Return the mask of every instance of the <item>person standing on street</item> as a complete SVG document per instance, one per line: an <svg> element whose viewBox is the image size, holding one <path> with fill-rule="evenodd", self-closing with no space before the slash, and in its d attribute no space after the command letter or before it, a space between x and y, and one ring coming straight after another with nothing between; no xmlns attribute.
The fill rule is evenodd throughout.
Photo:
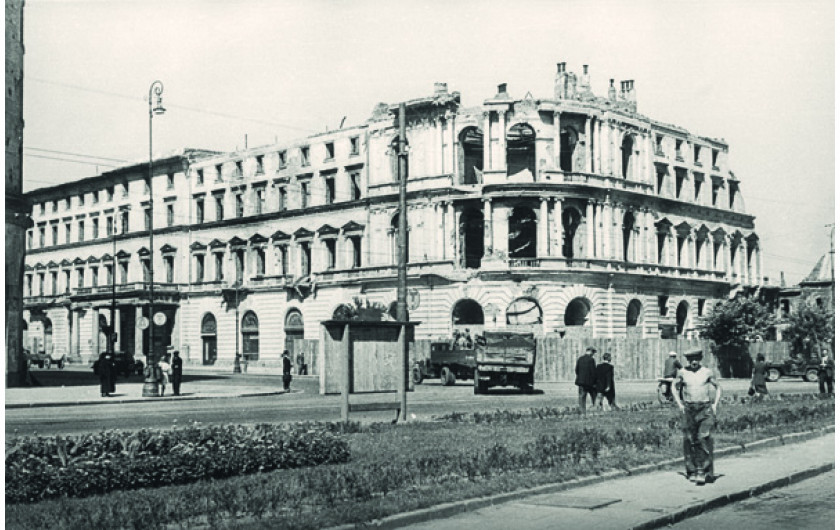
<svg viewBox="0 0 840 530"><path fill-rule="evenodd" d="M615 393L614 368L611 362L611 355L608 351L603 354L603 362L597 365L596 370L596 382L595 384L597 392L597 407L607 411L607 406L602 403L606 396L609 407L616 411L618 408L615 404Z"/></svg>
<svg viewBox="0 0 840 530"><path fill-rule="evenodd" d="M575 369L576 378L575 385L578 386L579 408L580 412L585 414L586 410L586 396L589 395L594 406L596 393L595 382L596 368L596 364L593 357L596 352L596 348L589 346L583 356L578 358Z"/></svg>
<svg viewBox="0 0 840 530"><path fill-rule="evenodd" d="M111 394L115 393L115 382L116 378L113 353L105 351L101 353L98 360L97 368L100 381L100 385L101 397L111 397Z"/></svg>
<svg viewBox="0 0 840 530"><path fill-rule="evenodd" d="M763 399L764 396L769 394L766 383L767 375L767 368L764 355L759 353L756 358L751 386L752 391L751 395L754 394L757 399Z"/></svg>
<svg viewBox="0 0 840 530"><path fill-rule="evenodd" d="M678 370L682 368L682 365L677 357L677 353L674 351L670 351L665 361L662 379L668 379L672 380L676 377ZM666 385L664 394L666 398L670 398L672 390L672 382L665 382Z"/></svg>
<svg viewBox="0 0 840 530"><path fill-rule="evenodd" d="M166 387L170 379L171 371L171 366L169 362L169 357L167 353L158 363L158 367L159 371L158 376L158 381L160 385L160 397L164 396Z"/></svg>
<svg viewBox="0 0 840 530"><path fill-rule="evenodd" d="M296 357L297 373L299 375L304 375L304 370L305 360L304 355L302 351L299 351Z"/></svg>
<svg viewBox="0 0 840 530"><path fill-rule="evenodd" d="M682 386L682 399L679 392L673 392L674 398L683 416L683 450L687 478L699 485L714 481L714 461L713 454L714 446L712 434L715 426L717 409L721 396L721 389L712 370L700 365L704 351L697 349L685 353L689 366L679 370L674 383ZM716 388L714 401L710 402L709 394L710 386Z"/></svg>
<svg viewBox="0 0 840 530"><path fill-rule="evenodd" d="M284 350L282 355L283 369L283 380L284 392L290 392L290 384L292 380L291 369L292 371L292 362L290 358L290 354L288 350Z"/></svg>
<svg viewBox="0 0 840 530"><path fill-rule="evenodd" d="M180 396L180 388L182 377L182 370L183 360L180 358L178 350L173 350L173 358L171 362L171 370L172 374L171 379L173 395Z"/></svg>
<svg viewBox="0 0 840 530"><path fill-rule="evenodd" d="M834 369L834 361L830 357L827 349L822 350L821 362L818 369L819 383L819 389L821 395L827 393L829 394L833 393Z"/></svg>

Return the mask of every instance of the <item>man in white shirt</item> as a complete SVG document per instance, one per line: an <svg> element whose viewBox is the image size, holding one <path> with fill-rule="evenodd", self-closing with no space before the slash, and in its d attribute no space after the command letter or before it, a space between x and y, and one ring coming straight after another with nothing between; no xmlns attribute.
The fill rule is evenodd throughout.
<svg viewBox="0 0 840 530"><path fill-rule="evenodd" d="M684 353L689 365L679 370L675 380L675 386L682 385L682 399L679 392L673 392L674 398L683 415L683 447L687 478L699 485L714 481L713 454L714 445L712 435L716 420L717 407L721 396L721 390L713 372L700 364L704 352L699 349ZM714 387L715 391L714 401L710 399L710 387Z"/></svg>

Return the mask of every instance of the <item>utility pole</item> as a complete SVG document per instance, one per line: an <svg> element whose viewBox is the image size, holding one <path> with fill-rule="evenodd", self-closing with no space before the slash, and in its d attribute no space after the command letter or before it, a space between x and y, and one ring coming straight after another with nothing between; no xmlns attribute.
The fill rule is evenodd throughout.
<svg viewBox="0 0 840 530"><path fill-rule="evenodd" d="M399 137L397 146L399 186L399 209L398 244L398 282L396 316L401 325L399 344L400 348L398 365L400 369L400 376L398 380L398 394L400 398L400 405L399 420L405 421L407 416L408 359L408 339L407 335L409 330L407 307L407 210L406 203L408 168L408 155L406 147L406 105L403 101L399 106Z"/></svg>
<svg viewBox="0 0 840 530"><path fill-rule="evenodd" d="M831 223L824 226L831 228L830 237L830 256L831 278L831 295L832 293L831 305L832 311L835 306L835 258L834 260L835 250L834 238L835 234L835 224Z"/></svg>

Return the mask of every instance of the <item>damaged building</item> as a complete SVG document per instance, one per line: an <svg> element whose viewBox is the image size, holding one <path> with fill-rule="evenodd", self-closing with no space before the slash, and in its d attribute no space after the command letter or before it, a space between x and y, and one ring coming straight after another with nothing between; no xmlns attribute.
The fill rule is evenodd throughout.
<svg viewBox="0 0 840 530"><path fill-rule="evenodd" d="M610 82L603 97L592 92L587 65L578 76L559 63L552 91L542 96L513 97L504 83L478 107L462 107L460 94L437 82L431 95L406 102L409 167L406 220L408 227L408 283L410 318L419 322L416 338L450 338L454 331L514 327L569 337L631 337L692 336L700 316L734 288L763 284L761 248L752 217L745 211L740 182L728 168L728 143L646 117L637 110L635 81ZM231 362L238 352L253 362L278 363L283 349L300 349L303 339L319 339L320 325L358 298L391 307L396 299L398 205L396 104L380 103L365 123L283 143L230 153L188 150L154 161L154 248L148 248L149 191L145 185L146 164L128 166L77 182L30 192L34 226L28 233L24 292L28 344L84 359L97 355L113 332L117 349L141 355L147 348L136 320L147 310L149 260L155 260L155 309L167 317L154 333L157 348L173 345L191 363Z"/></svg>

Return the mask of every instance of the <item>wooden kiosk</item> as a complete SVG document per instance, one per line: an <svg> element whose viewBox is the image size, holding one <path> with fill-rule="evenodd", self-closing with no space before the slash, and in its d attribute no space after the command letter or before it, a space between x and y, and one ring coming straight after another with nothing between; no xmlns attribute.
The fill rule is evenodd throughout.
<svg viewBox="0 0 840 530"><path fill-rule="evenodd" d="M322 361L320 375L320 394L341 394L341 420L347 422L350 412L393 410L397 411L397 419L406 420L406 393L409 389L409 343L414 342L414 329L418 322L370 321L351 321L329 320L323 321L320 345L320 356ZM366 399L353 403L349 397L353 394L377 394L392 394L395 399L376 401Z"/></svg>

